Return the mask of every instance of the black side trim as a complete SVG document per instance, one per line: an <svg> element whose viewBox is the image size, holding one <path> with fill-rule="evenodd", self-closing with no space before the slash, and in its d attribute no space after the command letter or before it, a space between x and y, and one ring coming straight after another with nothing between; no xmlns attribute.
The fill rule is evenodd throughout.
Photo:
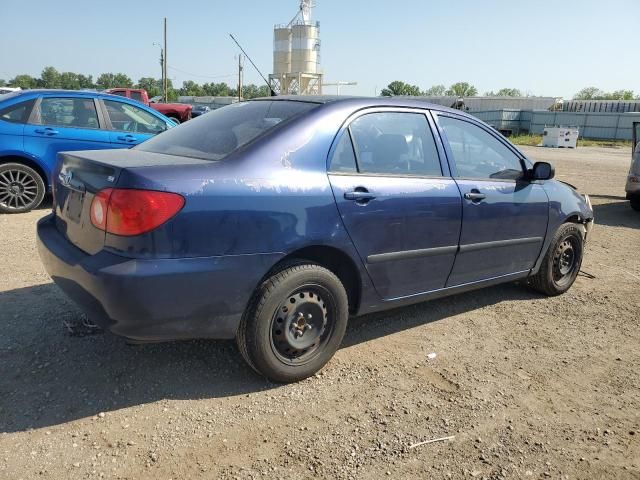
<svg viewBox="0 0 640 480"><path fill-rule="evenodd" d="M540 243L544 240L543 237L530 237L528 238L511 239L505 240L495 241L472 244L460 245L460 252L462 253L471 252L485 249L502 247L534 243Z"/></svg>
<svg viewBox="0 0 640 480"><path fill-rule="evenodd" d="M370 255L367 258L367 262L371 264L389 261L401 260L414 258L425 257L454 253L458 250L458 246L449 246L412 250L393 252Z"/></svg>

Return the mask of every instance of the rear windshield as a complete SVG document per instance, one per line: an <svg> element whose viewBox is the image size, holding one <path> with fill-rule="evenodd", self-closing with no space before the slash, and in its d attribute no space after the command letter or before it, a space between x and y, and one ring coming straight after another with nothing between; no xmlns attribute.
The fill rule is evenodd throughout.
<svg viewBox="0 0 640 480"><path fill-rule="evenodd" d="M278 125L318 106L312 102L284 101L255 101L238 103L221 108L189 121L177 128L171 129L141 144L135 148L143 151L210 160L220 160Z"/></svg>

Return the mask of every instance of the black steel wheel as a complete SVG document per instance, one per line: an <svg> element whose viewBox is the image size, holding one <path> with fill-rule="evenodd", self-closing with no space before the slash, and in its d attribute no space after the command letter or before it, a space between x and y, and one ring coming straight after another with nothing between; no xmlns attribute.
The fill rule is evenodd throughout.
<svg viewBox="0 0 640 480"><path fill-rule="evenodd" d="M331 335L335 319L327 313L334 310L333 305L328 306L325 302L331 302L332 296L328 291L319 285L307 285L297 289L283 301L274 313L272 320L271 335L272 347L275 353L284 364L297 365L306 363L313 359L327 342Z"/></svg>
<svg viewBox="0 0 640 480"><path fill-rule="evenodd" d="M573 235L568 235L558 244L554 252L553 261L553 281L559 286L564 286L567 282L571 282L577 273L578 261L577 253L581 247L578 244L578 240Z"/></svg>
<svg viewBox="0 0 640 480"><path fill-rule="evenodd" d="M45 186L43 181L39 174L31 168L21 164L13 163L9 163L0 165L0 213L25 213L39 206L43 199L45 194Z"/></svg>
<svg viewBox="0 0 640 480"><path fill-rule="evenodd" d="M564 224L558 230L554 236L547 252L537 273L529 279L529 284L535 289L550 296L562 294L572 286L580 270L583 256L584 242L583 232L577 224Z"/></svg>
<svg viewBox="0 0 640 480"><path fill-rule="evenodd" d="M344 286L332 272L318 265L309 263L296 263L276 272L259 286L249 304L241 322L237 336L237 343L244 358L252 368L271 380L284 383L297 381L313 375L328 362L340 345L345 332L348 316L348 300Z"/></svg>

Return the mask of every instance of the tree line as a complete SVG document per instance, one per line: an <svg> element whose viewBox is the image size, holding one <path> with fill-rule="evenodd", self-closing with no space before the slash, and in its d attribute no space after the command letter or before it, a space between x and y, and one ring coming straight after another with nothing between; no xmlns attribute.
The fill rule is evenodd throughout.
<svg viewBox="0 0 640 480"><path fill-rule="evenodd" d="M25 89L42 88L75 90L86 89L133 88L145 89L151 97L162 95L162 80L151 77L141 77L136 83L127 75L123 73L101 73L94 82L92 75L85 75L72 72L60 72L50 66L43 69L39 78L24 74L18 75L14 78L7 81L0 78L0 86L10 86ZM181 88L174 87L172 81L168 78L168 97L170 101L174 101L180 96L237 96L237 87L232 87L225 83L209 83L199 84L190 80L184 81ZM267 86L258 86L253 84L243 85L243 97L248 99L258 97L269 96L270 92Z"/></svg>
<svg viewBox="0 0 640 480"><path fill-rule="evenodd" d="M24 89L41 88L64 89L75 90L84 89L133 88L145 89L151 97L162 95L162 80L151 77L141 77L136 83L125 73L101 73L94 82L93 76L69 72L59 72L53 67L49 66L43 69L39 78L24 74L19 75L7 81L0 79L0 86L8 85ZM457 82L448 87L441 84L432 86L424 91L418 86L396 80L381 91L381 96L445 96L468 97L478 95L477 87L467 82ZM168 99L174 102L178 96L237 96L237 87L233 87L224 82L199 84L190 80L184 81L181 88L174 87L172 81L168 79ZM627 100L640 99L640 95L636 95L633 90L618 90L611 92L606 92L596 87L585 87L572 98L578 100ZM267 96L271 93L266 85L247 84L243 86L243 97L247 99ZM491 91L485 92L483 96L515 97L524 96L520 89L514 88L503 88L495 92Z"/></svg>
<svg viewBox="0 0 640 480"><path fill-rule="evenodd" d="M381 96L449 96L464 97L477 96L478 92L477 88L468 82L459 82L455 83L448 88L444 85L435 85L423 91L419 86L410 84L400 81L394 81L381 91ZM629 100L640 99L640 95L636 96L632 90L617 90L613 92L605 92L595 87L585 87L572 98L576 100ZM519 97L524 96L521 90L514 88L503 88L497 91L486 91L483 96L514 97Z"/></svg>

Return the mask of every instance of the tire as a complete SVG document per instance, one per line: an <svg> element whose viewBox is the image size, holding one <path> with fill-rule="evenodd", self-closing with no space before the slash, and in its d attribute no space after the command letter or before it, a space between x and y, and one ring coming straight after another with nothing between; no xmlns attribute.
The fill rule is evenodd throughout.
<svg viewBox="0 0 640 480"><path fill-rule="evenodd" d="M332 272L316 264L299 263L285 266L270 277L259 286L249 303L238 330L237 343L242 356L252 368L272 381L283 383L299 381L316 373L330 360L342 342L348 319L348 299L344 286Z"/></svg>
<svg viewBox="0 0 640 480"><path fill-rule="evenodd" d="M179 118L173 117L168 117L177 124L179 125L181 124L181 120Z"/></svg>
<svg viewBox="0 0 640 480"><path fill-rule="evenodd" d="M562 225L555 234L538 272L533 276L529 278L529 285L536 290L549 296L555 296L565 293L573 284L580 270L582 262L584 249L584 239L581 229L575 224L568 223Z"/></svg>
<svg viewBox="0 0 640 480"><path fill-rule="evenodd" d="M7 163L0 165L0 213L7 213L12 214L25 213L37 207L41 204L46 192L45 184L41 176L33 169L25 165L17 163Z"/></svg>
<svg viewBox="0 0 640 480"><path fill-rule="evenodd" d="M636 211L640 211L640 197L633 197L631 198L630 199L630 205L632 209Z"/></svg>

